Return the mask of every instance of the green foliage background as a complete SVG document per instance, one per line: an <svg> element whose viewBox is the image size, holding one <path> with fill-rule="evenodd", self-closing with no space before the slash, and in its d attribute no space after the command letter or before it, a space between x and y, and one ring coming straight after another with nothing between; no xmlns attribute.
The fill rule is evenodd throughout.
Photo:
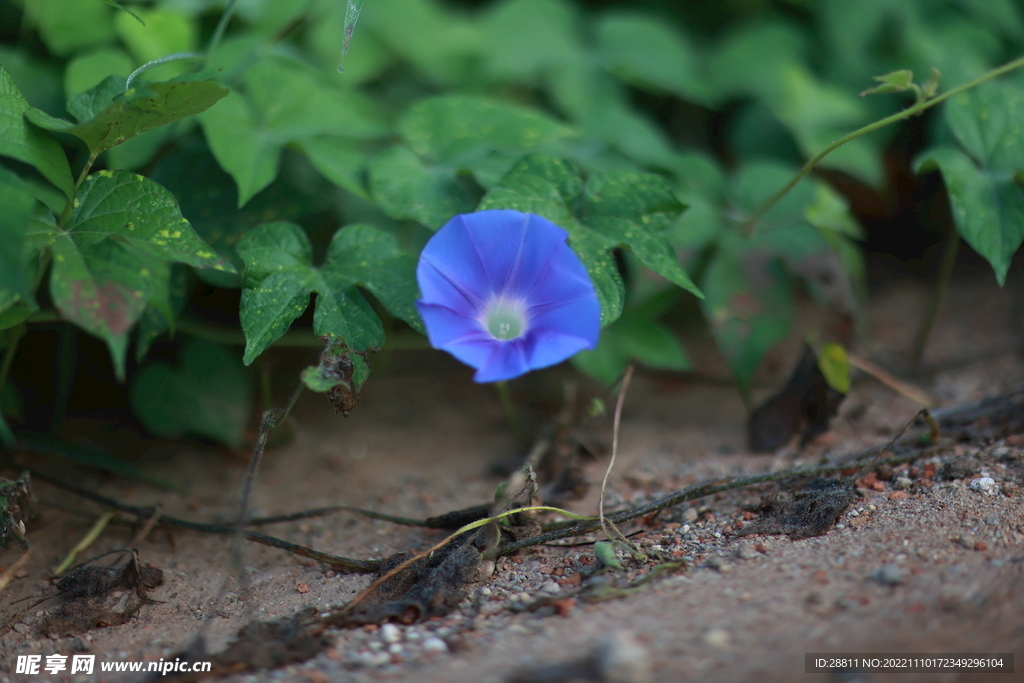
<svg viewBox="0 0 1024 683"><path fill-rule="evenodd" d="M766 213L752 232L749 220L806 160L843 135L935 93L925 80L938 69L940 94L1024 53L1024 11L1014 0L726 0L716 3L619 3L596 8L569 0L499 0L474 6L431 0L367 0L352 32L358 3L200 0L112 3L101 0L0 0L0 351L0 437L13 439L4 415L19 415L19 389L6 380L20 341L40 324L63 320L106 342L117 378L132 382L132 404L145 426L164 435L192 432L238 444L253 394L246 366L285 334L315 296L312 334L336 336L357 353L380 348L395 325L423 331L415 306L414 260L428 237L455 214L486 208L514 208L544 215L564 227L599 290L605 329L599 347L573 359L578 369L608 382L632 359L666 370L691 367L680 337L660 321L691 295L745 392L763 354L789 331L798 287L854 318L864 292L863 233L835 179L883 192L890 181L884 159L901 127L886 127L845 144ZM939 115L909 120L925 141L914 170L942 172L956 229L1003 281L1023 237L1024 80L1012 74L955 96ZM237 291L245 355L187 344L176 365L146 357L151 346L179 327L203 336L188 305L200 284ZM233 396L242 403L219 424L207 424L196 407ZM221 393L202 386L210 357L219 358ZM818 268L841 280L826 293L810 273ZM889 74L871 97L858 96L879 74Z"/></svg>

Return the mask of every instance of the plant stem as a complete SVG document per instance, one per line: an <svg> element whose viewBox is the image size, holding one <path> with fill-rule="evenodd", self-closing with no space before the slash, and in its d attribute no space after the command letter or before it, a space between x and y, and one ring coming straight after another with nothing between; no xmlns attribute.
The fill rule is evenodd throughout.
<svg viewBox="0 0 1024 683"><path fill-rule="evenodd" d="M858 129L832 143L803 166L790 182L763 203L743 225L744 233L748 236L753 235L757 224L771 208L772 208L787 194L825 157L837 148L854 139L896 122L916 115L940 103L976 86L1024 66L1024 57L1020 57L1008 63L987 72L976 78L928 100L922 101L902 111Z"/></svg>
<svg viewBox="0 0 1024 683"><path fill-rule="evenodd" d="M911 366L913 370L917 369L921 361L930 333L942 304L952 276L961 239L960 235L955 226L951 226L949 235L945 244L937 278L927 309L919 324L914 340L911 355Z"/></svg>
<svg viewBox="0 0 1024 683"><path fill-rule="evenodd" d="M495 386L502 404L505 414L507 420L511 429L518 441L524 444L528 442L523 427L520 416L510 391L507 381L497 381Z"/></svg>
<svg viewBox="0 0 1024 683"><path fill-rule="evenodd" d="M68 200L58 222L57 228L62 230L67 220L71 215L78 189L88 175L91 168L99 154L91 152L75 183L73 195Z"/></svg>
<svg viewBox="0 0 1024 683"><path fill-rule="evenodd" d="M26 326L24 324L14 327L11 333L13 337L4 358L2 365L0 365L0 392L2 392L4 386L11 367L13 363L13 359L16 354L19 343L26 330Z"/></svg>
<svg viewBox="0 0 1024 683"><path fill-rule="evenodd" d="M207 60L209 60L209 56L217 49L221 41L235 9L236 4L236 0L229 0L228 4L219 20L206 52Z"/></svg>

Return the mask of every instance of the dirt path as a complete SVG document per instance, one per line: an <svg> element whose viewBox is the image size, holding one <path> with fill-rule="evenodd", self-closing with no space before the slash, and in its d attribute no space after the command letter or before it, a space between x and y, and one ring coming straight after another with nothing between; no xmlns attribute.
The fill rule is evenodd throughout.
<svg viewBox="0 0 1024 683"><path fill-rule="evenodd" d="M493 577L473 588L480 610L472 629L460 632L473 612L470 598L453 615L411 626L361 628L331 633L332 645L311 660L276 670L226 677L231 681L442 681L447 682L572 681L571 662L599 650L606 653L575 674L578 680L643 681L1020 681L1024 667L1024 498L1017 487L1024 487L1024 434L996 441L954 444L865 490L828 535L801 540L778 536L733 537L768 487L720 494L626 527L640 545L696 564L626 598L593 604L566 600L534 612L521 608L535 599L571 588L594 567L591 547L536 549L498 562ZM487 501L500 480L494 469L521 456L489 388L474 386L464 370L440 374L435 367L401 367L397 358L393 370L371 380L363 405L347 422L314 399L300 404L295 441L270 453L258 480L257 514L275 514L342 503L420 518ZM642 502L706 478L758 472L817 462L887 441L918 409L868 377L857 378L832 431L803 451L754 456L744 448L744 408L732 389L705 382L668 381L650 376L638 378L628 396L610 504ZM228 573L227 542L222 538L156 529L139 548L144 560L164 569L164 583L151 594L163 604L144 606L129 623L56 639L38 632L57 600L38 606L1 639L0 680L138 680L138 675L24 676L14 673L17 654L96 654L98 661L161 659L187 646ZM925 360L938 369L918 382L945 407L1024 387L1024 362L1009 350L1015 343L1010 296L986 283L960 283L952 292ZM244 555L254 600L248 608L235 589L208 625L211 649L217 651L251 617L269 619L343 603L369 583L367 576L337 574L312 561L250 543ZM147 469L188 489L183 496L81 475L77 483L136 506L162 500L167 514L207 521L230 519L243 465L206 450L163 446L146 454ZM1015 652L1017 677L959 672L936 674L806 675L805 652ZM333 553L364 558L426 548L443 534L345 515L270 526L266 532ZM26 604L12 601L53 591L47 572L87 530L89 521L45 506L30 533L34 552L21 577L0 594L0 624ZM905 312L925 295L907 284L877 296L871 310L871 357L893 363L909 343ZM768 361L765 386L780 382L794 361L799 337ZM108 531L86 556L127 541L128 529ZM95 509L41 483L36 490L46 500ZM596 486L571 508L589 515L596 509ZM970 481L989 476L1001 491L990 496ZM639 577L651 566L626 563L625 575ZM599 482L604 461L586 470L590 482ZM8 550L0 564L12 564L19 551ZM702 363L705 342L690 347ZM700 366L721 371L713 358Z"/></svg>

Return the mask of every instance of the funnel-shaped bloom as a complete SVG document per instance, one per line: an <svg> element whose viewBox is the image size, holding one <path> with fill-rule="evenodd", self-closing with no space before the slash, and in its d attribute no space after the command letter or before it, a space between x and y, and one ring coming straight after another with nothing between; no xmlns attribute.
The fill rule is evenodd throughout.
<svg viewBox="0 0 1024 683"><path fill-rule="evenodd" d="M556 364L582 350L595 348L599 334L600 308L592 282L579 258L567 245L567 232L540 216L509 210L491 210L456 216L430 239L421 254L416 274L422 297L417 303L431 343L476 369L475 382L489 382L510 379L532 370Z"/></svg>

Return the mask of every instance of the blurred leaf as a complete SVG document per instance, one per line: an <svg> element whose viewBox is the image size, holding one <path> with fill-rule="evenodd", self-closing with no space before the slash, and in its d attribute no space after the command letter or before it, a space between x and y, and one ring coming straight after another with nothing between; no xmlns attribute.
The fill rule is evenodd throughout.
<svg viewBox="0 0 1024 683"><path fill-rule="evenodd" d="M624 312L622 316L602 332L597 347L593 350L579 351L572 359L573 365L579 370L609 385L614 382L631 362L639 362L651 368L680 371L691 369L692 365L677 337L669 330L656 322L654 317L641 308Z"/></svg>
<svg viewBox="0 0 1024 683"><path fill-rule="evenodd" d="M581 190L581 183L577 172L565 161L533 154L519 162L481 201L476 210L495 209L511 209L537 214L557 224L569 233L569 245L581 259L594 285L601 307L601 326L605 327L618 318L622 310L625 287L610 251L614 244L596 231L583 227L572 214L572 207Z"/></svg>
<svg viewBox="0 0 1024 683"><path fill-rule="evenodd" d="M779 21L766 22L745 24L733 29L720 40L709 56L709 82L715 84L712 93L720 103L738 96L756 96L769 101L777 101L784 71L794 65L803 63L809 51L807 34L787 22Z"/></svg>
<svg viewBox="0 0 1024 683"><path fill-rule="evenodd" d="M815 183L815 201L804 208L804 216L809 224L814 226L846 234L857 239L861 239L865 237L863 230L851 213L846 200L828 185L820 181Z"/></svg>
<svg viewBox="0 0 1024 683"><path fill-rule="evenodd" d="M0 288L0 331L12 328L24 322L32 313L36 307L30 307L23 302L18 295L8 289Z"/></svg>
<svg viewBox="0 0 1024 683"><path fill-rule="evenodd" d="M28 277L28 256L25 238L35 201L25 186L16 175L0 167L0 217L0 246L0 291L7 290L29 303L34 300L32 289Z"/></svg>
<svg viewBox="0 0 1024 683"><path fill-rule="evenodd" d="M136 373L131 388L131 400L134 412L142 423L153 433L166 438L176 438L186 434L196 434L212 438L234 447L243 446L245 429L252 413L253 403L252 379L235 353L227 348L201 340L192 340L185 344L177 367L158 360L146 365Z"/></svg>
<svg viewBox="0 0 1024 683"><path fill-rule="evenodd" d="M342 137L322 135L300 139L297 144L317 171L335 185L364 198L368 197L362 178L362 173L368 156L354 141Z"/></svg>
<svg viewBox="0 0 1024 683"><path fill-rule="evenodd" d="M152 262L171 261L232 271L233 267L217 255L201 240L181 214L172 194L156 183L139 175L121 171L101 171L88 177L78 191L73 212L64 230L51 226L53 258L50 286L51 296L64 317L106 341L111 351L117 376L123 378L128 332L141 316L155 289L158 266Z"/></svg>
<svg viewBox="0 0 1024 683"><path fill-rule="evenodd" d="M624 569L618 558L615 548L615 544L610 541L599 541L594 544L594 554L603 567L614 569Z"/></svg>
<svg viewBox="0 0 1024 683"><path fill-rule="evenodd" d="M95 449L64 441L49 433L37 433L19 432L19 444L24 450L52 455L70 462L84 465L131 480L143 482L163 489L174 490L174 486L165 480L147 475L135 464Z"/></svg>
<svg viewBox="0 0 1024 683"><path fill-rule="evenodd" d="M578 33L580 22L578 8L562 0L505 0L491 6L482 18L483 39L486 50L484 54L489 72L495 79L506 79L532 83L548 70L578 59L584 52Z"/></svg>
<svg viewBox="0 0 1024 683"><path fill-rule="evenodd" d="M19 86L22 94L31 106L56 110L62 106L66 98L61 84L63 69L59 69L30 55L27 49L0 44L0 63Z"/></svg>
<svg viewBox="0 0 1024 683"><path fill-rule="evenodd" d="M137 7L135 11L144 24L128 13L120 12L114 17L114 26L117 34L135 57L139 64L144 64L175 53L190 52L198 47L198 24L194 19L186 14L171 8L157 6L152 8Z"/></svg>
<svg viewBox="0 0 1024 683"><path fill-rule="evenodd" d="M1024 196L1010 171L979 168L967 155L957 149L937 148L928 151L915 162L915 171L920 173L938 168L942 174L949 197L956 228L967 243L978 253L989 261L1000 285L1004 285L1012 256L1024 239Z"/></svg>
<svg viewBox="0 0 1024 683"><path fill-rule="evenodd" d="M93 88L110 76L118 76L125 80L135 68L135 64L129 55L123 50L116 48L103 48L84 54L78 55L67 64L64 74L64 88L68 98Z"/></svg>
<svg viewBox="0 0 1024 683"><path fill-rule="evenodd" d="M597 25L598 45L607 64L616 73L630 82L656 87L690 101L703 102L707 99L707 82L699 72L697 55L681 31L665 21L645 13L620 11L604 15Z"/></svg>
<svg viewBox="0 0 1024 683"><path fill-rule="evenodd" d="M460 83L475 70L484 47L478 27L467 18L442 4L428 0L389 0L385 2L369 2L361 12L361 26L373 33L393 51L416 69L423 72L434 82L442 84Z"/></svg>
<svg viewBox="0 0 1024 683"><path fill-rule="evenodd" d="M83 48L110 42L114 37L112 18L113 8L105 3L96 1L66 0L32 0L26 3L26 11L28 19L38 27L40 36L50 51L59 56L66 56Z"/></svg>
<svg viewBox="0 0 1024 683"><path fill-rule="evenodd" d="M840 344L830 343L822 346L817 357L817 365L828 385L833 389L843 394L849 393L850 385L850 362L845 350Z"/></svg>
<svg viewBox="0 0 1024 683"><path fill-rule="evenodd" d="M30 108L26 100L21 94L9 73L0 64L0 155L11 157L33 166L69 197L73 194L74 183L66 156L58 142L48 133L25 120L24 115Z"/></svg>
<svg viewBox="0 0 1024 683"><path fill-rule="evenodd" d="M317 295L313 326L313 334L335 336L354 351L361 352L384 345L384 332L379 318L357 289L357 285L367 288L395 315L419 330L424 329L414 306L417 289L414 276L415 260L401 253L393 236L368 225L347 226L338 231L332 240L324 265L317 267L312 266L312 248L304 232L294 224L279 222L258 226L240 242L237 250L246 264L240 313L247 343L243 360L247 366L274 341L281 336L307 307L311 292Z"/></svg>
<svg viewBox="0 0 1024 683"><path fill-rule="evenodd" d="M399 131L415 153L429 161L446 162L450 166L472 170L482 186L491 188L521 158L529 153L554 148L560 143L573 137L574 133L562 124L538 112L471 95L447 95L420 100L403 115L398 124Z"/></svg>
<svg viewBox="0 0 1024 683"><path fill-rule="evenodd" d="M97 154L143 132L195 115L208 109L229 93L228 88L214 81L192 81L182 80L150 84L144 88L131 88L120 95L125 80L119 77L111 76L91 90L72 97L68 104L69 112L80 121L77 125L50 116L38 110L30 110L28 117L32 122L46 128L74 135L85 141L91 152Z"/></svg>
<svg viewBox="0 0 1024 683"><path fill-rule="evenodd" d="M781 122L785 124L796 140L804 156L808 158L814 156L836 139L869 121L869 115L864 103L853 94L840 87L820 81L803 66L791 65L781 72L781 88L776 96L767 100L768 105ZM870 135L856 138L833 151L821 162L821 166L841 169L874 186L879 186L883 177L879 151Z"/></svg>
<svg viewBox="0 0 1024 683"><path fill-rule="evenodd" d="M610 74L591 63L582 61L556 70L551 79L551 94L557 107L579 127L584 144L577 146L593 153L593 141L601 141L616 151L621 157L612 163L590 164L596 170L634 170L634 165L628 162L627 158L646 165L675 170L681 156L675 152L673 142L666 134L646 113L639 110L630 103L624 89ZM576 156L582 156L579 151L574 150Z"/></svg>
<svg viewBox="0 0 1024 683"><path fill-rule="evenodd" d="M752 377L765 353L786 336L793 319L793 303L791 291L782 265L769 258L752 253L747 254L728 248L722 248L714 255L705 272L700 285L706 297L701 303L702 310L718 346L728 362L742 393L748 395Z"/></svg>
<svg viewBox="0 0 1024 683"><path fill-rule="evenodd" d="M913 73L911 70L903 69L880 76L873 77L875 81L881 83L871 88L867 89L860 93L861 97L872 94L880 94L902 92L911 89L913 82Z"/></svg>
<svg viewBox="0 0 1024 683"><path fill-rule="evenodd" d="M382 210L392 218L416 220L431 230L437 230L455 215L472 211L475 203L453 178L451 170L428 167L408 148L398 146L386 150L372 160L369 165L369 181L371 194Z"/></svg>
<svg viewBox="0 0 1024 683"><path fill-rule="evenodd" d="M585 189L583 211L586 224L616 244L626 246L648 268L698 297L703 296L681 267L675 254L665 237L666 231L686 208L675 196L663 177L651 174L621 173L601 173L589 178Z"/></svg>
<svg viewBox="0 0 1024 683"><path fill-rule="evenodd" d="M238 207L242 206L276 178L282 147L288 143L323 135L360 139L374 139L388 134L388 128L381 123L381 117L368 102L353 92L341 89L314 72L282 59L268 58L261 61L246 74L247 95L234 92L217 107L206 112L199 118L210 146L218 162L235 180L239 189Z"/></svg>

